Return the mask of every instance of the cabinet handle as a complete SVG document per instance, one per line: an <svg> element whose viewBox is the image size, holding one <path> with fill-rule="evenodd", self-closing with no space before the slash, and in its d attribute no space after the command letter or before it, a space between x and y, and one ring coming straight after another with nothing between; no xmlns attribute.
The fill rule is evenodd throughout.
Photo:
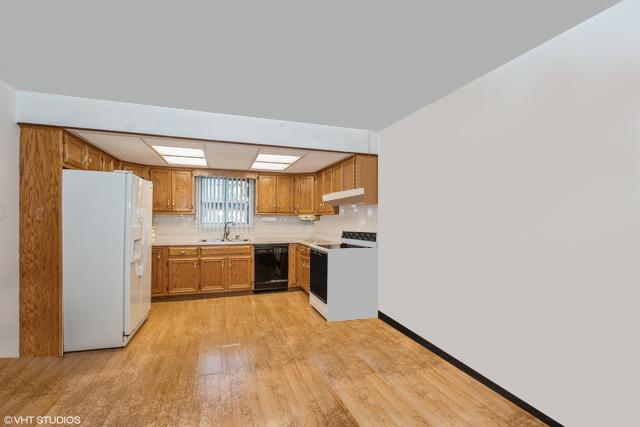
<svg viewBox="0 0 640 427"><path fill-rule="evenodd" d="M193 264L194 269L196 269L197 265L196 267L196 261L194 261Z"/></svg>
<svg viewBox="0 0 640 427"><path fill-rule="evenodd" d="M183 255L187 253L186 252L185 250L181 250L180 253L181 254Z"/></svg>
<svg viewBox="0 0 640 427"><path fill-rule="evenodd" d="M167 208L171 207L170 206L170 201L171 200L167 199Z"/></svg>
<svg viewBox="0 0 640 427"><path fill-rule="evenodd" d="M157 257L158 260L160 260L160 254L158 254Z"/></svg>

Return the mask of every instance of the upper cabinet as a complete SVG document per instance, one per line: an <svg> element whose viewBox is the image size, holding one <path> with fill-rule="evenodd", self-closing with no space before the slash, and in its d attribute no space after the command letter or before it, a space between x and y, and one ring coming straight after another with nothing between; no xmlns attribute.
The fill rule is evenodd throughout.
<svg viewBox="0 0 640 427"><path fill-rule="evenodd" d="M262 174L257 176L256 193L256 214L296 214L296 197L295 178L291 175L270 175Z"/></svg>
<svg viewBox="0 0 640 427"><path fill-rule="evenodd" d="M87 143L71 134L65 132L63 136L63 163L64 167L75 169L85 169L86 149Z"/></svg>
<svg viewBox="0 0 640 427"><path fill-rule="evenodd" d="M296 193L295 197L296 203L296 212L299 214L314 214L316 209L315 206L315 175L302 175L295 178Z"/></svg>
<svg viewBox="0 0 640 427"><path fill-rule="evenodd" d="M105 153L103 153L102 160L102 169L100 170L107 172L112 172L117 169L119 168L119 161L113 157Z"/></svg>
<svg viewBox="0 0 640 427"><path fill-rule="evenodd" d="M342 190L350 190L356 188L355 183L356 179L355 175L356 167L356 156L353 156L341 162L342 168Z"/></svg>
<svg viewBox="0 0 640 427"><path fill-rule="evenodd" d="M86 169L94 171L102 171L102 152L98 149L87 144L86 159Z"/></svg>
<svg viewBox="0 0 640 427"><path fill-rule="evenodd" d="M130 171L141 178L146 179L144 180L149 180L149 167L147 166L131 163L123 162L120 166L120 170Z"/></svg>
<svg viewBox="0 0 640 427"><path fill-rule="evenodd" d="M193 171L187 170L160 169L154 168L150 170L150 178L153 184L153 213L169 213L190 214L194 213L194 180Z"/></svg>

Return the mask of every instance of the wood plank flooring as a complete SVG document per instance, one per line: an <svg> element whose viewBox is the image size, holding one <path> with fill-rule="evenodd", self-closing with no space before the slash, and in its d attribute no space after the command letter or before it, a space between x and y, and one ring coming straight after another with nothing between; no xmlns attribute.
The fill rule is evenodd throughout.
<svg viewBox="0 0 640 427"><path fill-rule="evenodd" d="M506 426L535 426L544 424L377 319L327 323L309 307L306 295L302 291L221 298L154 303L149 319L126 348L72 353L60 357L0 359L0 415L47 415L80 416L84 425L191 425L344 426L359 425Z"/></svg>

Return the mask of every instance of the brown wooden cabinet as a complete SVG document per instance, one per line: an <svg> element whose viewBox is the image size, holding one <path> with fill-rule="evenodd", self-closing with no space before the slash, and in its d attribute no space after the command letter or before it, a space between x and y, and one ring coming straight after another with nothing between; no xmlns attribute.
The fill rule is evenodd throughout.
<svg viewBox="0 0 640 427"><path fill-rule="evenodd" d="M151 294L155 296L159 295L163 295L165 292L165 285L164 281L165 275L165 271L164 267L166 262L164 255L164 249L160 247L152 248L151 271Z"/></svg>
<svg viewBox="0 0 640 427"><path fill-rule="evenodd" d="M102 165L101 170L107 172L111 172L119 168L119 163L114 157L109 155L105 153L103 153L102 158Z"/></svg>
<svg viewBox="0 0 640 427"><path fill-rule="evenodd" d="M343 160L342 165L342 187L343 191L346 190L356 189L355 182L355 156L352 156L347 159Z"/></svg>
<svg viewBox="0 0 640 427"><path fill-rule="evenodd" d="M199 294L251 290L253 285L253 247L248 244L247 245L195 246L153 247L154 259L152 265L152 278L153 296Z"/></svg>
<svg viewBox="0 0 640 427"><path fill-rule="evenodd" d="M338 192L343 190L343 169L342 162L340 162L331 167L332 181L331 192Z"/></svg>
<svg viewBox="0 0 640 427"><path fill-rule="evenodd" d="M184 170L183 171L173 170L171 172L171 189L172 211L180 213L194 213L194 181L193 172Z"/></svg>
<svg viewBox="0 0 640 427"><path fill-rule="evenodd" d="M257 176L256 195L256 214L293 214L296 212L295 185L295 178L291 175L266 175L262 174Z"/></svg>
<svg viewBox="0 0 640 427"><path fill-rule="evenodd" d="M149 179L149 167L142 165L131 163L122 162L120 166L120 170L130 171L141 178L145 179Z"/></svg>
<svg viewBox="0 0 640 427"><path fill-rule="evenodd" d="M153 201L152 208L153 212L171 212L171 171L167 169L150 169L150 177L153 184Z"/></svg>
<svg viewBox="0 0 640 427"><path fill-rule="evenodd" d="M102 171L102 152L96 148L92 146L87 144L86 149L86 169L94 171Z"/></svg>
<svg viewBox="0 0 640 427"><path fill-rule="evenodd" d="M204 292L221 292L227 290L227 258L220 256L212 256L208 257L201 257L200 260L201 275L200 290Z"/></svg>
<svg viewBox="0 0 640 427"><path fill-rule="evenodd" d="M194 179L193 172L188 170L177 170L161 168L152 168L150 171L150 178L153 184L153 213L174 213L189 214L194 212Z"/></svg>
<svg viewBox="0 0 640 427"><path fill-rule="evenodd" d="M297 267L296 263L297 257L297 244L291 243L288 247L288 284L289 288L298 286L296 273Z"/></svg>
<svg viewBox="0 0 640 427"><path fill-rule="evenodd" d="M167 263L168 276L167 289L167 294L181 294L198 292L199 288L199 277L198 260L195 258L170 258Z"/></svg>
<svg viewBox="0 0 640 427"><path fill-rule="evenodd" d="M277 176L273 175L260 175L257 177L256 192L256 214L277 213Z"/></svg>
<svg viewBox="0 0 640 427"><path fill-rule="evenodd" d="M323 201L321 195L331 193L333 188L332 182L333 178L333 172L331 167L326 169L325 169L318 173L316 183L316 197L318 198L318 202L316 204L316 214L323 215L330 214L334 214L336 211L332 205Z"/></svg>
<svg viewBox="0 0 640 427"><path fill-rule="evenodd" d="M355 160L355 188L364 188L365 190L364 204L370 205L374 205L378 203L378 157L374 155L361 155L359 154L354 156Z"/></svg>
<svg viewBox="0 0 640 427"><path fill-rule="evenodd" d="M236 291L241 290L248 290L252 288L252 281L253 273L252 265L253 265L251 256L232 256L227 258L228 266L228 278L227 289Z"/></svg>
<svg viewBox="0 0 640 427"><path fill-rule="evenodd" d="M299 214L315 214L315 179L314 175L303 175L296 177L296 212Z"/></svg>
<svg viewBox="0 0 640 427"><path fill-rule="evenodd" d="M298 249L296 255L296 277L298 286L300 287L308 293L310 286L310 250L308 246L302 245L297 245Z"/></svg>
<svg viewBox="0 0 640 427"><path fill-rule="evenodd" d="M81 139L67 132L63 133L63 166L72 169L85 169L87 143Z"/></svg>

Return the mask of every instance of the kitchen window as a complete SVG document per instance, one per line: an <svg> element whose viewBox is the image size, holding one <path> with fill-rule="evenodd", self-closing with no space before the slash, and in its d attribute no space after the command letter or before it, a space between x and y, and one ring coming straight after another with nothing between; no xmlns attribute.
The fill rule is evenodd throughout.
<svg viewBox="0 0 640 427"><path fill-rule="evenodd" d="M198 176L196 180L196 216L198 224L203 227L210 228L223 227L226 222L234 222L237 227L247 227L251 225L254 207L254 193L255 181L252 179Z"/></svg>

